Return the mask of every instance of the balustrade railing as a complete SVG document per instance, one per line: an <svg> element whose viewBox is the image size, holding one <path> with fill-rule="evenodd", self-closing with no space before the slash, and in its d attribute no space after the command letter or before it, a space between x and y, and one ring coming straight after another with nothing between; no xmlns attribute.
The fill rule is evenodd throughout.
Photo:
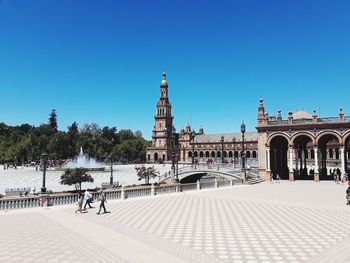
<svg viewBox="0 0 350 263"><path fill-rule="evenodd" d="M179 192L193 191L196 190L212 188L225 187L240 184L242 180L236 180L220 179L218 180L204 181L195 183L166 185L137 187L108 190L104 191L107 200L112 200L147 196L167 194ZM78 194L64 193L59 194L48 194L36 196L11 198L4 198L0 199L0 210L6 210L37 207L44 206L52 206L73 204L78 202ZM98 200L100 193L98 192L91 192L92 196L94 200Z"/></svg>

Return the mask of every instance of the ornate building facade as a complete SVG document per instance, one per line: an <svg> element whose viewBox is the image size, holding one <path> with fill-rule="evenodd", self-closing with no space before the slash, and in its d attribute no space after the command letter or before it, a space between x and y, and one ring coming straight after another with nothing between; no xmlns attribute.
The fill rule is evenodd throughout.
<svg viewBox="0 0 350 263"><path fill-rule="evenodd" d="M168 93L168 83L166 77L166 73L163 73L160 89L161 95L156 107L156 113L154 117L155 123L152 134L152 145L146 149L146 158L148 163L161 162L167 162L172 160L173 155L177 161L191 163L192 155L197 162L205 162L209 161L216 162L231 162L239 159L244 154L248 160L257 160L258 156L258 150L257 146L258 142L256 132L249 132L245 133L244 145L242 145L242 133L218 134L205 134L204 129L200 128L196 133L189 124L178 133L173 125L172 107L169 100ZM242 150L244 146L244 152Z"/></svg>
<svg viewBox="0 0 350 263"><path fill-rule="evenodd" d="M260 99L258 110L257 123L258 138L259 170L260 177L269 180L271 176L279 175L282 179L288 179L291 181L298 179L309 179L317 181L324 179L333 179L335 174L343 175L348 172L349 163L350 117L346 117L341 108L337 117L319 118L315 109L311 115L303 110L296 112L289 111L287 119L283 119L281 111L278 111L277 116L271 116L266 112L262 99Z"/></svg>

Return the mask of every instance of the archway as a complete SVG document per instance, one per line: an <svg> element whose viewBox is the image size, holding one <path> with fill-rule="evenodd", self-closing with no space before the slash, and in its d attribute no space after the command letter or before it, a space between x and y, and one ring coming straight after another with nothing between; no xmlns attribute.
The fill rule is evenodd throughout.
<svg viewBox="0 0 350 263"><path fill-rule="evenodd" d="M314 180L315 168L314 162L311 157L312 157L311 151L313 148L314 143L313 142L313 138L306 134L300 134L293 139L294 159L294 164L293 171L295 180L299 179L306 180Z"/></svg>
<svg viewBox="0 0 350 263"><path fill-rule="evenodd" d="M211 157L214 158L215 158L215 152L213 150L211 153Z"/></svg>
<svg viewBox="0 0 350 263"><path fill-rule="evenodd" d="M336 175L341 175L341 161L339 157L340 142L338 137L334 134L330 133L325 133L319 137L318 142L318 148L320 152L320 163L319 167L320 179L325 180L333 180Z"/></svg>
<svg viewBox="0 0 350 263"><path fill-rule="evenodd" d="M283 136L276 135L270 142L270 167L272 175L275 179L277 174L279 175L281 179L288 179L289 177L289 172L287 160L288 144L288 143L287 139Z"/></svg>
<svg viewBox="0 0 350 263"><path fill-rule="evenodd" d="M154 153L154 161L158 161L158 153Z"/></svg>

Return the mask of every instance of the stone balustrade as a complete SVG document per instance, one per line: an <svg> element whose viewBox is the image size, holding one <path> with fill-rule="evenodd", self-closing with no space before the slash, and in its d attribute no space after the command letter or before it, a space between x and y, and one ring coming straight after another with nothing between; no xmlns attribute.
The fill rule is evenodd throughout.
<svg viewBox="0 0 350 263"><path fill-rule="evenodd" d="M104 190L105 195L107 200L112 200L156 195L169 194L179 192L191 191L210 188L226 187L236 185L241 183L241 180L216 179L210 181L185 184L177 184L154 186L155 185L125 188L123 187L118 189ZM55 194L45 194L37 196L4 198L0 199L0 210L8 210L24 208L51 206L74 204L78 202L78 193L57 193ZM94 200L98 200L100 193L98 192L91 192L92 196Z"/></svg>

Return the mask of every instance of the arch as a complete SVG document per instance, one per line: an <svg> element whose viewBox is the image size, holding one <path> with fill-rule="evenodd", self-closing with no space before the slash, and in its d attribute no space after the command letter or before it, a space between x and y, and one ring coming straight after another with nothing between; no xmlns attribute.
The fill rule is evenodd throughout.
<svg viewBox="0 0 350 263"><path fill-rule="evenodd" d="M201 158L205 157L204 156L204 152L202 151L200 151L199 156Z"/></svg>
<svg viewBox="0 0 350 263"><path fill-rule="evenodd" d="M349 138L350 140L350 130L346 132L345 132L343 136L343 144L346 144L346 142Z"/></svg>
<svg viewBox="0 0 350 263"><path fill-rule="evenodd" d="M339 149L335 149L335 159L338 160L340 159L340 156Z"/></svg>
<svg viewBox="0 0 350 263"><path fill-rule="evenodd" d="M257 158L257 154L256 151L253 151L252 154L252 158L256 159Z"/></svg>
<svg viewBox="0 0 350 263"><path fill-rule="evenodd" d="M271 142L274 138L278 136L282 137L286 139L289 145L291 145L291 141L289 136L286 133L282 132L275 132L270 135L269 136L267 139L266 146L269 147L270 147Z"/></svg>
<svg viewBox="0 0 350 263"><path fill-rule="evenodd" d="M310 157L311 159L315 159L315 153L314 149L311 149L310 153Z"/></svg>
<svg viewBox="0 0 350 263"><path fill-rule="evenodd" d="M341 144L343 143L343 141L340 134L338 132L331 130L325 130L321 132L316 136L316 145L318 145L320 140L325 136L330 135L332 135L338 139L338 143Z"/></svg>
<svg viewBox="0 0 350 263"><path fill-rule="evenodd" d="M198 152L196 150L194 153L194 157L198 157Z"/></svg>
<svg viewBox="0 0 350 263"><path fill-rule="evenodd" d="M154 153L154 161L158 161L158 153Z"/></svg>
<svg viewBox="0 0 350 263"><path fill-rule="evenodd" d="M219 151L217 151L216 155L217 157L221 157L221 152Z"/></svg>
<svg viewBox="0 0 350 263"><path fill-rule="evenodd" d="M211 157L213 157L214 159L215 155L215 151L212 151L211 153Z"/></svg>
<svg viewBox="0 0 350 263"><path fill-rule="evenodd" d="M191 158L192 156L192 152L190 150L188 153L188 157Z"/></svg>
<svg viewBox="0 0 350 263"><path fill-rule="evenodd" d="M231 151L230 150L228 154L230 159L231 158L233 157L233 152Z"/></svg>
<svg viewBox="0 0 350 263"><path fill-rule="evenodd" d="M274 178L278 175L279 175L281 179L288 179L289 177L289 172L292 168L293 167L288 167L288 160L287 162L288 154L288 148L290 144L290 142L289 137L282 133L279 133L274 136L270 138L270 147L269 162L270 160L269 166L271 173Z"/></svg>
<svg viewBox="0 0 350 263"><path fill-rule="evenodd" d="M251 155L250 151L246 151L246 158L250 158L251 156Z"/></svg>
<svg viewBox="0 0 350 263"><path fill-rule="evenodd" d="M301 136L305 136L309 138L312 142L314 145L316 140L316 139L314 135L310 132L306 131L301 131L303 132L298 132L292 135L292 136L290 140L291 144L294 144L296 139Z"/></svg>
<svg viewBox="0 0 350 263"><path fill-rule="evenodd" d="M225 157L226 159L227 155L227 151L223 151L223 157Z"/></svg>
<svg viewBox="0 0 350 263"><path fill-rule="evenodd" d="M205 153L205 157L208 158L210 157L210 155L209 151L206 151Z"/></svg>
<svg viewBox="0 0 350 263"><path fill-rule="evenodd" d="M239 156L239 152L238 151L234 151L234 158L238 158Z"/></svg>

